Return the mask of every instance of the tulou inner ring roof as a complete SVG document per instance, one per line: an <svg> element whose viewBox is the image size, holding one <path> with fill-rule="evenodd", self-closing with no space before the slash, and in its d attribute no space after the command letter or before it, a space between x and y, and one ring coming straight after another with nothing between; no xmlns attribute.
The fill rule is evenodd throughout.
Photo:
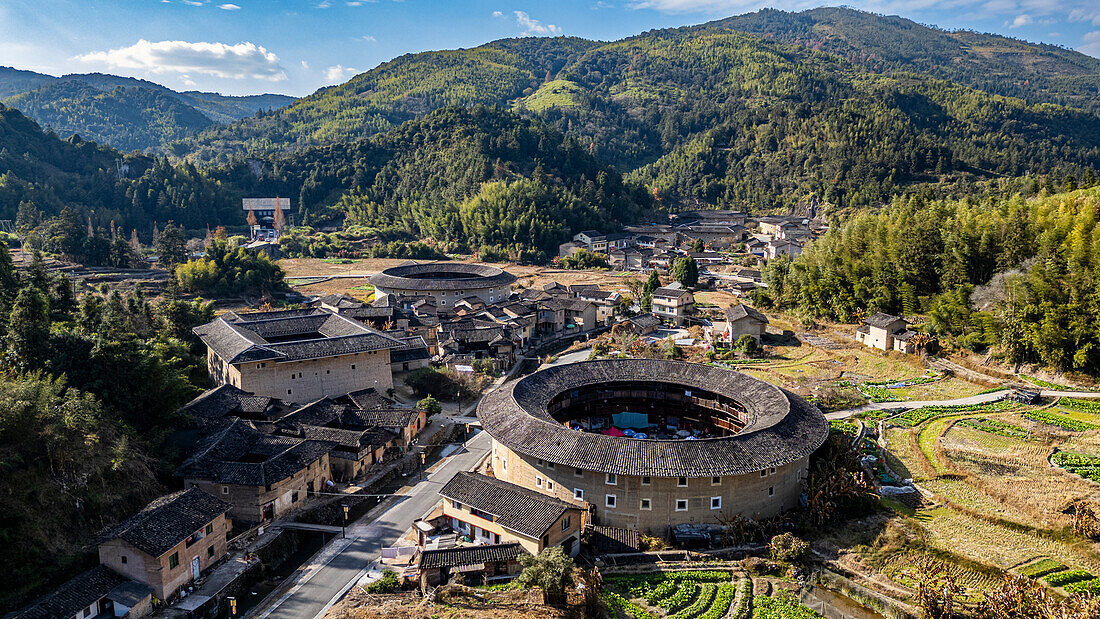
<svg viewBox="0 0 1100 619"><path fill-rule="evenodd" d="M475 289L502 286L509 286L517 280L515 276L497 267L479 264L443 262L403 265L389 268L370 277L371 285L385 289L427 291Z"/></svg>
<svg viewBox="0 0 1100 619"><path fill-rule="evenodd" d="M622 475L668 477L699 477L741 475L784 465L810 455L824 442L829 432L824 416L816 407L796 395L741 373L712 366L676 361L640 359L589 361L550 367L508 384L484 397L478 407L478 417L491 437L514 451L548 461L585 470ZM546 407L553 397L574 388L612 382L665 383L717 393L735 401L747 412L746 426L735 435L701 440L662 440L615 437L569 429L551 417Z"/></svg>

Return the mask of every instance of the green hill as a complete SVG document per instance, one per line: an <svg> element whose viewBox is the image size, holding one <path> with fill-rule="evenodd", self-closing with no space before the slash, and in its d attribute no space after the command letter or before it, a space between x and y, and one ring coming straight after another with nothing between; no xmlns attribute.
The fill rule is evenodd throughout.
<svg viewBox="0 0 1100 619"><path fill-rule="evenodd" d="M124 150L140 150L157 149L219 123L228 123L261 112L283 107L295 99L282 95L229 96L194 91L177 92L149 81L99 73L67 75L59 78L0 66L0 101L17 108L33 119L64 136L74 134Z"/></svg>
<svg viewBox="0 0 1100 619"><path fill-rule="evenodd" d="M1031 102L1046 102L1078 107L1100 115L1100 59L1054 45L1039 44L992 34L984 34L966 30L946 31L896 16L886 16L845 8L824 7L797 13L769 9L712 22L696 28L733 29L755 34L780 42L799 45L839 55L858 65L877 72L916 71L997 94L1022 98Z"/></svg>

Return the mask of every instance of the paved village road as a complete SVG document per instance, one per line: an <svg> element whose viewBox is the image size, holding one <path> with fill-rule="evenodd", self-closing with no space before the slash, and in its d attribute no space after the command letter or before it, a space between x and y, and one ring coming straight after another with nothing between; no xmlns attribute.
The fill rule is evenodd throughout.
<svg viewBox="0 0 1100 619"><path fill-rule="evenodd" d="M467 448L445 459L428 476L426 480L415 485L409 494L400 498L398 502L369 523L350 525L347 536L354 539L326 564L316 570L303 582L297 585L257 616L272 619L306 619L318 617L336 596L347 590L354 579L358 579L366 567L379 558L381 547L394 544L416 519L421 517L433 507L439 499L438 492L458 472L474 469L490 449L490 439L487 433L482 432L468 441Z"/></svg>

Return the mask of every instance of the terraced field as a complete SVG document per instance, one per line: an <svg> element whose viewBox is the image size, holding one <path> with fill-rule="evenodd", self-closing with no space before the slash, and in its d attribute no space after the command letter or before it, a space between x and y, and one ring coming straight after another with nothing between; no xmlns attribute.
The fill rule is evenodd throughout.
<svg viewBox="0 0 1100 619"><path fill-rule="evenodd" d="M675 619L718 619L727 615L736 595L737 586L730 571L682 571L650 574L606 577L604 583L611 595L605 595L605 601L624 615L637 619L664 617Z"/></svg>

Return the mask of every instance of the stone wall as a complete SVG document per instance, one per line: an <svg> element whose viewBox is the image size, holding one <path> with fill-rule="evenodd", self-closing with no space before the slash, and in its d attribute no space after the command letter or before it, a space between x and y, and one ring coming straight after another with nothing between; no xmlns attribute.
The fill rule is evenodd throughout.
<svg viewBox="0 0 1100 619"><path fill-rule="evenodd" d="M246 485L222 484L204 480L192 479L185 479L185 487L196 486L208 493L231 503L232 507L229 513L232 518L246 522L260 522L263 518L263 507L269 503L273 503L275 519L300 506L306 499L311 488L315 491L323 490L325 481L332 478L330 467L329 454L326 453L318 460L287 478L266 487ZM293 494L297 491L297 501Z"/></svg>
<svg viewBox="0 0 1100 619"><path fill-rule="evenodd" d="M393 386L389 350L374 351L309 360L282 362L277 363L273 361L244 363L229 367L213 354L208 363L212 382L219 385L229 383L249 392L296 403L312 402L327 396L337 396L372 387L384 395Z"/></svg>

